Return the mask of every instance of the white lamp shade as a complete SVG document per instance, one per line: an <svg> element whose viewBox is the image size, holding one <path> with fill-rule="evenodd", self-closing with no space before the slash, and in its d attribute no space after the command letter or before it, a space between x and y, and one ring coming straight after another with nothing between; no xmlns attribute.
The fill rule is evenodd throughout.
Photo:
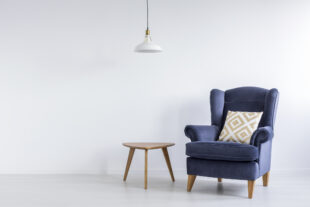
<svg viewBox="0 0 310 207"><path fill-rule="evenodd" d="M146 53L157 53L162 52L162 48L158 45L152 42L150 35L146 35L144 41L135 48L135 52Z"/></svg>

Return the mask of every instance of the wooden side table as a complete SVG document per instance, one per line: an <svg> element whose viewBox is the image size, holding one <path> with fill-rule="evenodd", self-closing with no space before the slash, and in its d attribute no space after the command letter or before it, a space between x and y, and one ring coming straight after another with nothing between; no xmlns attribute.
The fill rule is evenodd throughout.
<svg viewBox="0 0 310 207"><path fill-rule="evenodd" d="M123 181L126 181L131 162L136 148L137 149L145 150L145 162L144 188L147 189L147 178L148 158L148 150L157 149L162 149L170 174L171 178L173 182L175 181L172 169L168 152L167 147L169 147L175 145L174 143L123 143L123 145L130 148L128 158L126 167L124 175Z"/></svg>

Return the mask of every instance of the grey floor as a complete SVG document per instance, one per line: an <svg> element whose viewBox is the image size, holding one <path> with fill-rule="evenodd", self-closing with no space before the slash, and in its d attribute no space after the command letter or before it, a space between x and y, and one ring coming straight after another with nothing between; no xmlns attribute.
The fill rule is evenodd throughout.
<svg viewBox="0 0 310 207"><path fill-rule="evenodd" d="M0 175L0 207L7 207L97 207L110 206L114 207L121 206L175 206L179 207L186 206L249 206L310 206L310 175L307 173L277 173L271 174L269 187L263 187L261 179L256 182L254 193L254 198L251 200L247 198L247 185L246 181L236 181L223 179L223 183L217 183L217 180L213 178L204 178L198 177L191 193L186 193L186 175L177 175L175 184L171 182L169 175L153 175L150 172L149 183L149 188L147 191L143 189L143 176L129 173L128 180L124 183L121 175L11 175Z"/></svg>

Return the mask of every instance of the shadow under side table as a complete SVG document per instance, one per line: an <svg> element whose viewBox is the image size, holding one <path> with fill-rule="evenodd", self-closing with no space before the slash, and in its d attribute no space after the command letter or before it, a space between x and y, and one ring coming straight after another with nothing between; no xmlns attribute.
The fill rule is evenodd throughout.
<svg viewBox="0 0 310 207"><path fill-rule="evenodd" d="M168 152L167 147L173 146L176 144L172 143L152 143L144 142L146 143L138 142L140 143L135 143L131 142L133 143L123 143L123 145L130 148L128 158L126 167L124 175L123 181L126 181L128 173L131 163L135 150L136 149L140 149L145 151L145 162L144 181L144 188L147 189L147 177L148 159L148 150L157 149L162 149L169 171L171 178L173 182L175 181L172 169Z"/></svg>

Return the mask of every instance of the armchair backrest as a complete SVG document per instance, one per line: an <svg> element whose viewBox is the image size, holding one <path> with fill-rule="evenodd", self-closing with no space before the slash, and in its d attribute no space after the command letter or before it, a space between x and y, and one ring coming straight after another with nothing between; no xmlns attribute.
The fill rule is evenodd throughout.
<svg viewBox="0 0 310 207"><path fill-rule="evenodd" d="M269 90L261 88L255 87L242 87L223 91L217 89L213 89L210 94L211 116L212 125L216 125L222 130L228 110L233 111L263 112L263 115L259 124L259 127L269 126L273 128L277 108L278 98L278 94L279 94L277 89L271 89Z"/></svg>

